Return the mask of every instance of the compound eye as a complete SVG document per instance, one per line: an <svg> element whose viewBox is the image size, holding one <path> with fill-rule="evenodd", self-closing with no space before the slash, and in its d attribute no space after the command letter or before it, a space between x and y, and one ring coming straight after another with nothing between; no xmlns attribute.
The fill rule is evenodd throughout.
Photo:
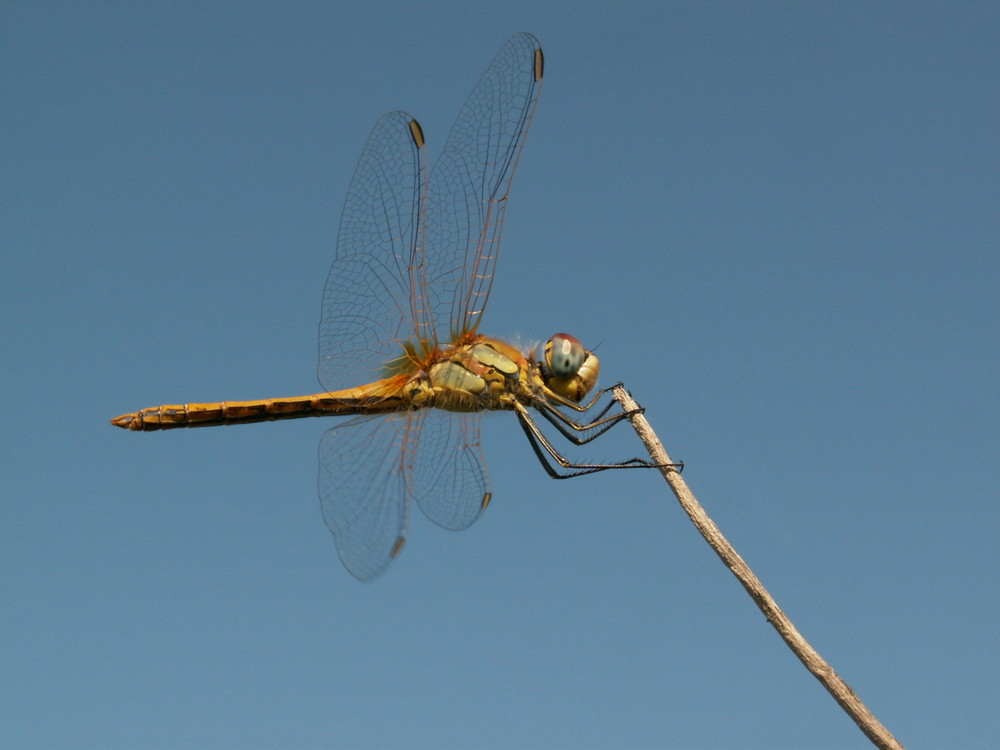
<svg viewBox="0 0 1000 750"><path fill-rule="evenodd" d="M545 358L547 367L554 377L563 379L575 377L586 359L587 353L582 344L573 336L563 333L555 334L545 345Z"/></svg>

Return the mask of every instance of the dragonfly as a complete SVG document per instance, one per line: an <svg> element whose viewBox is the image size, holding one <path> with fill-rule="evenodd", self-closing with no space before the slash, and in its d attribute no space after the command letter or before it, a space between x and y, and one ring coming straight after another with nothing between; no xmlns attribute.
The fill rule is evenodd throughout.
<svg viewBox="0 0 1000 750"><path fill-rule="evenodd" d="M564 457L537 424L536 413L575 446L588 443L631 414L599 403L606 390L589 397L599 376L599 358L568 333L555 334L539 351L526 351L478 332L494 276L510 186L539 97L545 61L537 38L520 32L505 43L464 103L432 171L427 169L423 129L411 115L397 110L379 118L364 147L346 196L334 260L325 284L320 325L318 377L324 391L302 397L155 406L113 418L112 425L136 431L236 424L304 417L354 416L324 432L319 449L319 492L323 515L344 566L357 579L368 582L381 574L400 553L406 540L413 500L433 523L459 531L477 521L493 494L479 440L482 412L513 411L543 469L557 479L612 469L657 466L639 457L615 463L573 463Z"/></svg>

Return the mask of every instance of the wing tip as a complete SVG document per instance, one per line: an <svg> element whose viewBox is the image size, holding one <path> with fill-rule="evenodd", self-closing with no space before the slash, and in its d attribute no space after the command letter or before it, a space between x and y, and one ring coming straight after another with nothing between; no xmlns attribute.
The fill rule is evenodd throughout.
<svg viewBox="0 0 1000 750"><path fill-rule="evenodd" d="M401 552L405 544L406 540L404 536L399 536L393 545L391 552L391 558L395 559Z"/></svg>
<svg viewBox="0 0 1000 750"><path fill-rule="evenodd" d="M416 119L411 118L408 123L410 128L411 136L417 148L423 148L425 144L425 141L421 126L419 124Z"/></svg>

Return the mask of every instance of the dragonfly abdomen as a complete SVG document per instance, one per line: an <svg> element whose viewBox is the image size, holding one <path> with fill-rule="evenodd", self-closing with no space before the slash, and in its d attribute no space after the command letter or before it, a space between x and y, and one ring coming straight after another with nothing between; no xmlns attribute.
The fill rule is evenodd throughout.
<svg viewBox="0 0 1000 750"><path fill-rule="evenodd" d="M402 389L388 385L390 381L381 381L368 386L331 393L322 393L299 397L208 403L195 403L150 407L134 413L124 414L110 420L113 425L136 431L152 431L185 427L199 427L311 417L386 413L405 410L413 405Z"/></svg>

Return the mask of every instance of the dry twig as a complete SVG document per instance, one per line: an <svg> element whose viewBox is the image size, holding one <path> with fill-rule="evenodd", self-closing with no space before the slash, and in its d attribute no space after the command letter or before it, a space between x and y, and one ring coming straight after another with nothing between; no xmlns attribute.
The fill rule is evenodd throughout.
<svg viewBox="0 0 1000 750"><path fill-rule="evenodd" d="M705 539L743 586L779 634L808 670L817 678L866 735L876 746L885 750L902 750L902 746L871 712L846 683L800 634L748 566L705 512L678 471L669 466L673 463L634 400L621 385L614 388L614 397L626 412L632 412L629 418L638 435L646 446L653 461L662 467L661 472L684 510Z"/></svg>

